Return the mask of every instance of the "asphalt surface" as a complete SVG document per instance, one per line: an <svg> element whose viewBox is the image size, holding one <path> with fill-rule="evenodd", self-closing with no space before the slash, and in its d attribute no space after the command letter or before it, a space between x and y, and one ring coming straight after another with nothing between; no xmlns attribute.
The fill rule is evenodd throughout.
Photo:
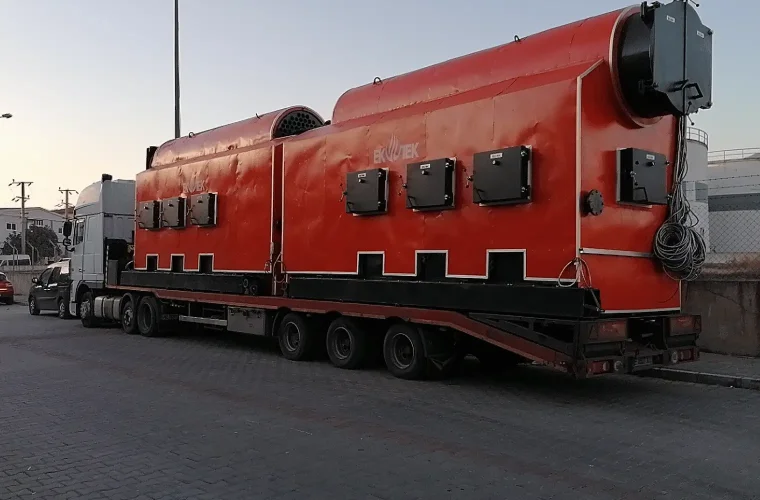
<svg viewBox="0 0 760 500"><path fill-rule="evenodd" d="M633 377L614 376L579 382L543 369L525 368L497 380L480 374L473 362L460 377L447 381L411 382L395 379L382 370L341 371L324 362L294 363L281 359L271 342L210 334L154 339L126 336L117 329L83 329L77 320L62 321L52 316L30 317L22 305L0 307L0 498L69 499L355 499L459 498L474 499L760 499L760 392Z"/></svg>

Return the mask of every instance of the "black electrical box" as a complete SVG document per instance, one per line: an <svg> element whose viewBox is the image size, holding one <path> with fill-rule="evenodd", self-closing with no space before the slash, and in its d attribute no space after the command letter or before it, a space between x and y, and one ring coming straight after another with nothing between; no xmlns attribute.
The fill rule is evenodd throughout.
<svg viewBox="0 0 760 500"><path fill-rule="evenodd" d="M138 210L138 226L139 228L152 230L161 228L160 221L160 201L148 201L146 202L140 202Z"/></svg>
<svg viewBox="0 0 760 500"><path fill-rule="evenodd" d="M618 176L619 190L618 201L622 203L642 205L664 205L668 204L667 181L667 167L668 163L664 155L634 148L618 150Z"/></svg>
<svg viewBox="0 0 760 500"><path fill-rule="evenodd" d="M162 226L172 228L184 228L186 221L186 211L185 207L186 199L183 197L177 197L162 200Z"/></svg>
<svg viewBox="0 0 760 500"><path fill-rule="evenodd" d="M211 226L216 225L217 219L217 195L214 193L203 193L190 196L190 205L189 216L191 224L199 226Z"/></svg>
<svg viewBox="0 0 760 500"><path fill-rule="evenodd" d="M527 203L531 201L532 152L530 147L522 145L503 149L482 152L474 154L472 179L473 203L484 205L501 205Z"/></svg>
<svg viewBox="0 0 760 500"><path fill-rule="evenodd" d="M381 214L387 212L388 200L388 174L386 170L381 168L353 172L346 173L346 188L344 193L346 212L357 215L366 215Z"/></svg>
<svg viewBox="0 0 760 500"><path fill-rule="evenodd" d="M450 208L454 207L454 198L456 163L455 158L442 158L418 163L408 164L406 170L406 208L418 210L432 210Z"/></svg>

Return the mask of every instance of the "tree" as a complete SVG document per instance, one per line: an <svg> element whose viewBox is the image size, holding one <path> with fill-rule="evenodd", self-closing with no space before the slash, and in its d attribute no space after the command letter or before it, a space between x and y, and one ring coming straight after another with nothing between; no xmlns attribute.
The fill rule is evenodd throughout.
<svg viewBox="0 0 760 500"><path fill-rule="evenodd" d="M28 228L26 235L28 245L26 253L32 257L32 259L38 261L44 258L53 257L61 251L58 247L58 238L56 233L49 227L37 226L33 225ZM8 236L2 247L2 254L10 255L17 252L21 254L21 233L16 233Z"/></svg>

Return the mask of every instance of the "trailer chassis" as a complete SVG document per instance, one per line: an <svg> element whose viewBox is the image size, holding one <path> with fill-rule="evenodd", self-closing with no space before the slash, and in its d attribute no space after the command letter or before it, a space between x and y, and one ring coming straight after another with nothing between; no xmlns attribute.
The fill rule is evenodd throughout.
<svg viewBox="0 0 760 500"><path fill-rule="evenodd" d="M369 351L374 344L369 338L383 338L382 348L386 364L392 373L403 378L422 378L432 371L447 372L466 354L472 354L500 369L523 361L546 366L568 373L578 379L609 373L633 373L653 368L697 360L699 356L696 340L701 330L700 316L680 314L667 314L586 319L554 319L385 305L304 299L275 296L239 295L116 285L93 299L91 306L93 318L119 321L126 333L140 333L146 336L158 335L164 325L190 323L257 335L277 337L284 357L298 361L312 357L303 343L307 343L312 351L324 345L333 364L345 368L359 367L362 363L352 358L351 345ZM406 341L408 353L419 347L415 355L431 366L408 373L398 367L404 364L394 357L388 338L394 335ZM339 335L346 339L341 347ZM296 347L298 337L303 344Z"/></svg>

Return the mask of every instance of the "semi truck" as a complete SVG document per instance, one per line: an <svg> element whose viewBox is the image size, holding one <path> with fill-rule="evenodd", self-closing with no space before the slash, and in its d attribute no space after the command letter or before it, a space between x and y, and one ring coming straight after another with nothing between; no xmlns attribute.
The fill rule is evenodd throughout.
<svg viewBox="0 0 760 500"><path fill-rule="evenodd" d="M153 337L179 325L195 324L245 334L275 337L285 358L299 362L325 353L338 368L360 369L377 353L394 376L410 379L448 373L469 353L494 370L527 361L547 365L581 378L608 373L624 373L697 360L701 318L681 311L681 280L695 278L704 260L704 242L688 221L689 207L680 185L685 173L686 116L711 106L711 32L688 2L676 1L621 9L385 80L380 78L342 94L329 121L307 106L289 107L147 148L145 168L133 180L113 180L109 174L82 191L64 235L73 237L71 311L89 328L103 321L119 321L125 333Z"/></svg>

